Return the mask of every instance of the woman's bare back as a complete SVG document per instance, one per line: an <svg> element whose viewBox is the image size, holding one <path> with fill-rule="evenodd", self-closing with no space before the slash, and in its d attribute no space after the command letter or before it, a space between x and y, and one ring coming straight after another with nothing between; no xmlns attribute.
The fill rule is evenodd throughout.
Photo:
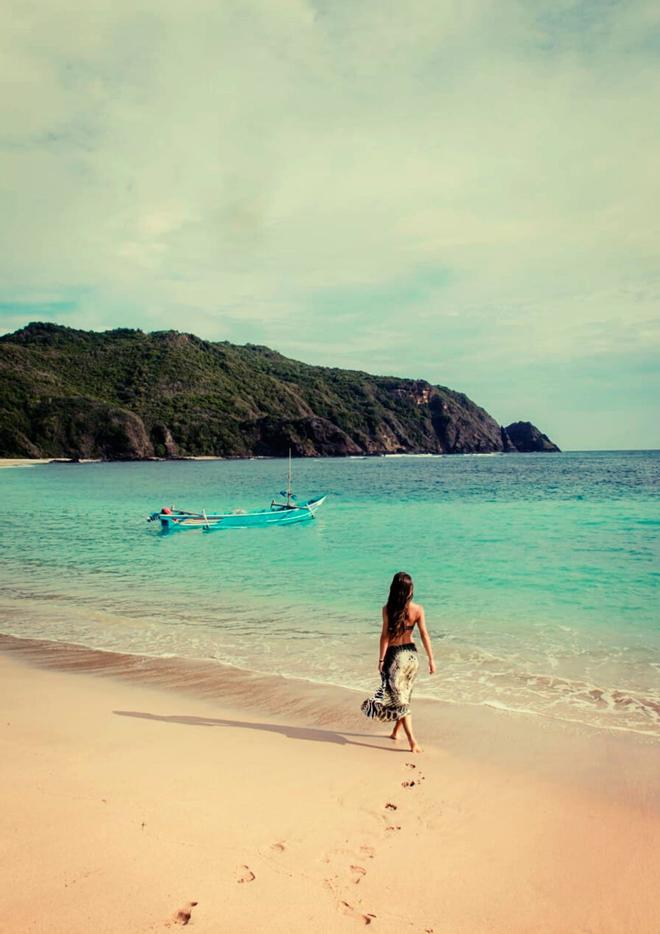
<svg viewBox="0 0 660 934"><path fill-rule="evenodd" d="M411 602L408 607L405 623L405 629L400 635L389 640L389 644L392 646L413 643L413 632L415 627L423 616L423 606ZM384 614L386 614L386 607L383 607Z"/></svg>

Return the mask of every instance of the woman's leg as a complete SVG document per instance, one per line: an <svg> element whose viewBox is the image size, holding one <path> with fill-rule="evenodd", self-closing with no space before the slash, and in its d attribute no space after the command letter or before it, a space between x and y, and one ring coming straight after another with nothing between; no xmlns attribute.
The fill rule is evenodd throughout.
<svg viewBox="0 0 660 934"><path fill-rule="evenodd" d="M402 723L410 745L411 752L416 753L422 752L422 748L417 743L412 731L412 718L410 713L397 722L397 727Z"/></svg>
<svg viewBox="0 0 660 934"><path fill-rule="evenodd" d="M398 735L397 735L402 724L402 719L398 719L395 723L394 727L390 735L391 739L396 741L398 739Z"/></svg>

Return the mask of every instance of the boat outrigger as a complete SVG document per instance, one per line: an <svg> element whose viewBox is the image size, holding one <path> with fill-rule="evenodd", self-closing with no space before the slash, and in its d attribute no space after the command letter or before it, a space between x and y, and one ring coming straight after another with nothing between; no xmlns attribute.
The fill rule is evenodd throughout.
<svg viewBox="0 0 660 934"><path fill-rule="evenodd" d="M298 503L291 489L291 455L289 451L288 483L286 491L280 491L280 496L286 497L286 502L272 501L268 510L249 512L239 511L221 514L203 512L191 512L173 507L162 507L160 511L152 513L147 521L159 521L163 530L200 528L204 530L232 528L264 527L274 525L286 525L310 520L315 517L315 513L326 499L325 495Z"/></svg>

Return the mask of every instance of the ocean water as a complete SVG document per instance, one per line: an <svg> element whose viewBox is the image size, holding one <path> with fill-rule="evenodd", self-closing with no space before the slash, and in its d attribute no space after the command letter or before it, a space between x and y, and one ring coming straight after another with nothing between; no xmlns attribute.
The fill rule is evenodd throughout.
<svg viewBox="0 0 660 934"><path fill-rule="evenodd" d="M380 612L393 573L404 569L415 577L415 599L424 604L439 669L432 678L422 666L415 694L451 703L486 705L660 738L660 451L560 454L294 460L294 484L300 495L330 494L315 521L285 528L163 533L144 518L163 504L219 511L265 507L286 482L286 462L271 459L42 466L0 470L0 631L24 637L73 642L96 648L142 654L213 659L248 669L310 679L370 691L376 687Z"/></svg>

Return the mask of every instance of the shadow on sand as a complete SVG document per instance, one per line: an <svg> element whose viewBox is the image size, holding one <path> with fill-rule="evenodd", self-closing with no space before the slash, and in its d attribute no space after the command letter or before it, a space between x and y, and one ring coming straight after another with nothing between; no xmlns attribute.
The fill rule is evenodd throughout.
<svg viewBox="0 0 660 934"><path fill-rule="evenodd" d="M300 727L225 719L178 715L166 716L138 711L116 710L112 712L118 716L129 717L190 726L236 728L249 729L279 734L291 739L330 743L340 745L354 745L372 749L383 749L404 752L405 748L390 743L386 746L379 743L383 737L373 736L374 743L356 741L348 737L359 737L370 738L369 734L353 733L342 733L332 730L304 727Z"/></svg>

